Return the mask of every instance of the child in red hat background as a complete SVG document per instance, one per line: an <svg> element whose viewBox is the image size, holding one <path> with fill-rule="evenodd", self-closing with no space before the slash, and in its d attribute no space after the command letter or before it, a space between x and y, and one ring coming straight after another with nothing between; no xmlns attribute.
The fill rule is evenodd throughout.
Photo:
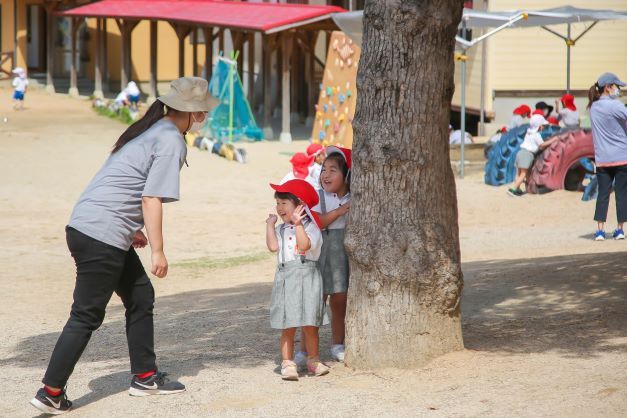
<svg viewBox="0 0 627 418"><path fill-rule="evenodd" d="M282 360L281 367L281 375L284 380L299 380L298 368L294 360L294 342L296 329L301 327L308 353L306 364L308 371L315 376L327 374L330 369L319 360L319 346L318 327L328 322L323 301L323 282L317 263L322 248L322 235L320 229L320 218L309 209L318 203L318 194L310 184L301 179L292 179L280 185L270 184L275 191L276 209L277 215L270 214L266 221L266 243L269 250L278 253L278 263L272 291L270 314L271 327L282 330L280 344ZM279 216L283 222L276 226Z"/></svg>
<svg viewBox="0 0 627 418"><path fill-rule="evenodd" d="M522 104L513 110L513 114L507 127L507 131L513 129L526 123L528 123L527 119L530 117L531 111L530 107L524 104Z"/></svg>
<svg viewBox="0 0 627 418"><path fill-rule="evenodd" d="M562 122L564 128L569 129L578 129L580 126L580 118L579 113L575 105L574 100L574 96L570 94L564 94L559 101L556 99L556 111L559 115L558 120ZM563 106L560 110L560 103Z"/></svg>
<svg viewBox="0 0 627 418"><path fill-rule="evenodd" d="M310 184L312 184L316 190L320 189L320 176L322 168L322 164L325 160L326 154L324 147L318 143L312 143L307 147L306 152L308 157L314 156L313 164L309 168L309 176L311 179Z"/></svg>

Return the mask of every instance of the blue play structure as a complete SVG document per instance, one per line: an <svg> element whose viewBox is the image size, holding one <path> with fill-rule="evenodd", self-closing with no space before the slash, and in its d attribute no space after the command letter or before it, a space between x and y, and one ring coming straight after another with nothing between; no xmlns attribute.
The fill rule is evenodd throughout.
<svg viewBox="0 0 627 418"><path fill-rule="evenodd" d="M237 71L237 52L229 59L220 56L213 70L213 74L209 84L209 91L215 97L219 98L221 103L213 110L206 125L205 134L213 139L223 142L231 142L246 139L253 141L263 140L263 132L257 125L249 104L245 96L241 80Z"/></svg>
<svg viewBox="0 0 627 418"><path fill-rule="evenodd" d="M529 125L525 124L504 133L498 142L493 146L488 155L488 160L485 165L484 178L485 184L496 186L512 183L516 175L515 159L522 143ZM542 138L545 139L559 132L559 127L547 126L541 133Z"/></svg>

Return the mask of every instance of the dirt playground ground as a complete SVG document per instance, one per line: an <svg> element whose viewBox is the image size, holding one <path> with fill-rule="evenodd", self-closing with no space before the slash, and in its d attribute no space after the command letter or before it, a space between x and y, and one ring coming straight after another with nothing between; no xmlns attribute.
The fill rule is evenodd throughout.
<svg viewBox="0 0 627 418"><path fill-rule="evenodd" d="M189 167L182 168L182 201L165 206L165 249L171 265L167 279L152 279L156 290L156 348L160 367L187 385L187 393L166 397L132 398L127 391L130 380L122 305L114 295L103 326L95 334L67 386L76 417L239 416L410 416L443 417L489 416L620 417L627 411L627 282L625 271L627 241L592 242L594 202L581 202L579 193L560 192L516 199L507 196L504 189L484 185L478 168L457 183L465 287L462 301L465 350L440 357L419 370L355 371L329 360L330 329L322 329L322 357L333 369L328 376L284 383L278 376L278 333L269 329L268 308L275 261L264 247L264 220L274 205L268 181L277 181L289 170L288 154L306 148L304 140L288 145L273 142L244 145L251 161L243 166L192 148L188 154ZM40 384L52 348L68 316L74 282L74 266L65 244L64 227L76 200L125 126L94 114L88 102L36 91L28 92L25 112L12 112L9 89L0 90L0 367L3 383L0 392L0 417L34 417L37 411L28 404ZM140 256L148 266L149 249L143 249ZM616 219L613 207L608 219Z"/></svg>

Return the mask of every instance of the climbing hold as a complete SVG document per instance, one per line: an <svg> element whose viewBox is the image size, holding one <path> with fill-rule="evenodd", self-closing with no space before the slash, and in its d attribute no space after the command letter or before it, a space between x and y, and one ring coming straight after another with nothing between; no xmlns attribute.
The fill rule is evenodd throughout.
<svg viewBox="0 0 627 418"><path fill-rule="evenodd" d="M328 108L327 104L323 104L323 111L326 112L327 112Z"/></svg>
<svg viewBox="0 0 627 418"><path fill-rule="evenodd" d="M339 94L338 99L339 103L342 104L343 104L346 99L346 96L343 94Z"/></svg>
<svg viewBox="0 0 627 418"><path fill-rule="evenodd" d="M326 128L330 126L330 120L328 119L326 119L324 123L324 127Z"/></svg>
<svg viewBox="0 0 627 418"><path fill-rule="evenodd" d="M333 90L332 87L328 86L326 89L326 92L327 96L331 96L333 94Z"/></svg>
<svg viewBox="0 0 627 418"><path fill-rule="evenodd" d="M324 131L320 131L319 134L319 140L321 140L321 141L325 139L325 135L326 135Z"/></svg>
<svg viewBox="0 0 627 418"><path fill-rule="evenodd" d="M340 114L338 118L338 119L341 124L342 121L343 123L345 119L345 115L344 114Z"/></svg>
<svg viewBox="0 0 627 418"><path fill-rule="evenodd" d="M334 113L334 117L337 118L338 118L339 114L340 113L336 110Z"/></svg>
<svg viewBox="0 0 627 418"><path fill-rule="evenodd" d="M326 98L326 93L323 89L321 92L321 98L324 98L322 99Z"/></svg>
<svg viewBox="0 0 627 418"><path fill-rule="evenodd" d="M333 104L331 105L331 109L334 113L336 111L336 107L335 104Z"/></svg>
<svg viewBox="0 0 627 418"><path fill-rule="evenodd" d="M322 113L319 111L317 111L316 114L316 118L318 119L322 117Z"/></svg>
<svg viewBox="0 0 627 418"><path fill-rule="evenodd" d="M348 114L349 112L349 107L345 107L344 112L344 113Z"/></svg>
<svg viewBox="0 0 627 418"><path fill-rule="evenodd" d="M348 90L346 94L346 95L349 99L352 95L352 94L351 90Z"/></svg>
<svg viewBox="0 0 627 418"><path fill-rule="evenodd" d="M334 132L336 133L338 132L340 128L340 124L339 123L335 123L334 126Z"/></svg>

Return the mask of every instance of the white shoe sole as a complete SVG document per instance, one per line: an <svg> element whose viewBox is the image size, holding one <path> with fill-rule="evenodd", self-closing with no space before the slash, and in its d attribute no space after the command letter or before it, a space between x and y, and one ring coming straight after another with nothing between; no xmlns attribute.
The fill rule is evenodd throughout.
<svg viewBox="0 0 627 418"><path fill-rule="evenodd" d="M616 240L624 240L625 238L625 236L624 235L620 235L614 238Z"/></svg>
<svg viewBox="0 0 627 418"><path fill-rule="evenodd" d="M605 238L603 237L597 237L593 240L598 241L605 241Z"/></svg>
<svg viewBox="0 0 627 418"><path fill-rule="evenodd" d="M181 393L187 389L165 391L156 389L157 390L142 390L131 387L129 390L129 395L132 396L142 397L156 395L167 395Z"/></svg>
<svg viewBox="0 0 627 418"><path fill-rule="evenodd" d="M58 415L63 414L70 411L71 407L67 410L65 411L58 410L43 403L34 397L30 402L30 404L39 410L45 413L54 415Z"/></svg>

